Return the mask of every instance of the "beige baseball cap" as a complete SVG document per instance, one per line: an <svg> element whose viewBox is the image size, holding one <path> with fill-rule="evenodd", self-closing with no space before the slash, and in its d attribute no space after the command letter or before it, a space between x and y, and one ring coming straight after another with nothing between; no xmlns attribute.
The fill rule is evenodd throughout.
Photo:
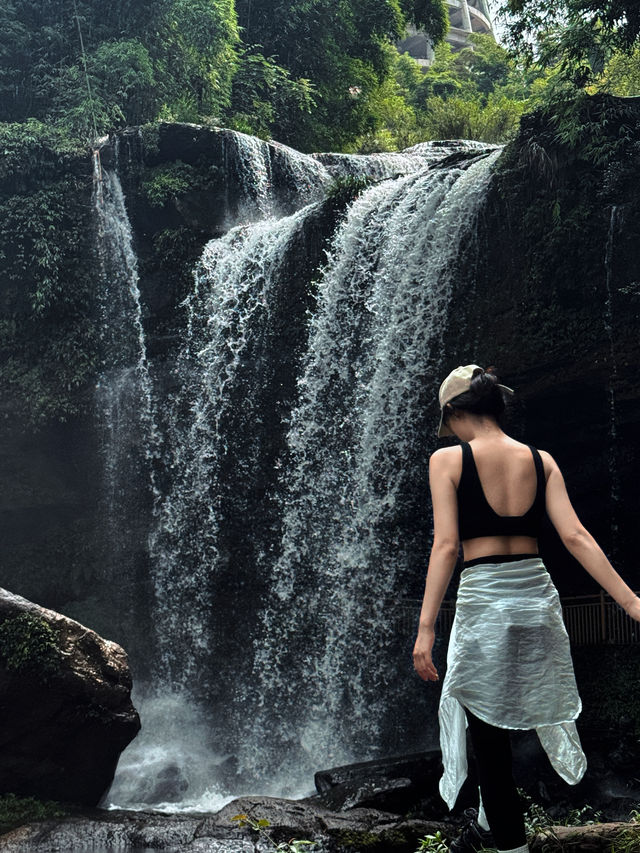
<svg viewBox="0 0 640 853"><path fill-rule="evenodd" d="M440 421L437 434L440 437L454 434L443 422L444 407L446 403L455 397L469 389L474 373L477 370L484 372L484 368L474 364L460 366L451 371L442 383L439 390L439 401L441 409ZM515 393L513 389L498 383L498 387L512 394Z"/></svg>

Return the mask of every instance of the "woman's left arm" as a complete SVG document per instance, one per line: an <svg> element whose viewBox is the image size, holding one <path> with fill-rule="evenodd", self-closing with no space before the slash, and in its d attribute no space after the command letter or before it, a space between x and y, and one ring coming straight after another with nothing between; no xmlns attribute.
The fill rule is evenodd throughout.
<svg viewBox="0 0 640 853"><path fill-rule="evenodd" d="M432 501L434 521L434 539L430 555L417 637L413 653L414 667L422 679L434 681L438 680L438 673L432 661L432 649L435 637L435 621L454 569L458 554L459 546L456 487L451 475L453 458L452 454L460 451L455 447L437 449L429 459L429 481Z"/></svg>

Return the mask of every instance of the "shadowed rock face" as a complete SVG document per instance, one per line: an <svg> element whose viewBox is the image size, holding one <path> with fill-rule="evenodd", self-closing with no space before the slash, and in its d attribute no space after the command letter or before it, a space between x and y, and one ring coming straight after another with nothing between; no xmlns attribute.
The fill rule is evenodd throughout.
<svg viewBox="0 0 640 853"><path fill-rule="evenodd" d="M120 753L139 731L140 720L130 698L131 678L126 653L118 644L106 640L77 622L0 588L0 752L0 792L95 805L111 783Z"/></svg>

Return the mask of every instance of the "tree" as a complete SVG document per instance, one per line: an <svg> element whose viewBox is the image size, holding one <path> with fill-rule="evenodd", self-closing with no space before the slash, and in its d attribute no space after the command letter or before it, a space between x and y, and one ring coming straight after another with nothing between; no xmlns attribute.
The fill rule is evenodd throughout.
<svg viewBox="0 0 640 853"><path fill-rule="evenodd" d="M46 120L84 137L93 137L95 128L99 134L133 123L154 119L163 107L184 118L220 112L229 104L238 36L233 0L112 0L107 4L90 0L9 0L0 6L0 118L5 121L23 121L30 117ZM82 34L85 50L82 54L78 27Z"/></svg>
<svg viewBox="0 0 640 853"><path fill-rule="evenodd" d="M381 123L374 131L361 135L356 142L357 150L365 151L401 148L429 139L448 138L467 138L494 143L508 141L517 132L521 115L539 102L551 77L550 72L535 68L525 68L488 34L470 34L468 46L456 52L448 42L436 44L433 63L425 71L408 54L396 55L394 85L388 83L380 89L374 110Z"/></svg>
<svg viewBox="0 0 640 853"><path fill-rule="evenodd" d="M615 48L629 54L640 37L640 4L635 0L504 0L501 11L506 17L510 46L530 63L535 61L548 66L558 64L565 79L580 87L592 81L602 70Z"/></svg>
<svg viewBox="0 0 640 853"><path fill-rule="evenodd" d="M276 114L272 130L276 138L305 150L349 147L357 136L376 131L381 122L375 110L380 100L379 87L384 85L393 72L394 56L392 44L402 36L409 19L433 27L432 38L437 40L443 37L447 26L446 9L443 0L353 0L237 0L237 10L243 41L248 44L259 44L264 54L286 70L294 80L306 79L314 88L315 109L311 112L299 115L295 124L282 120Z"/></svg>
<svg viewBox="0 0 640 853"><path fill-rule="evenodd" d="M640 94L640 44L630 54L618 49L613 52L602 73L594 82L594 88L599 91L603 91L620 96L636 96Z"/></svg>

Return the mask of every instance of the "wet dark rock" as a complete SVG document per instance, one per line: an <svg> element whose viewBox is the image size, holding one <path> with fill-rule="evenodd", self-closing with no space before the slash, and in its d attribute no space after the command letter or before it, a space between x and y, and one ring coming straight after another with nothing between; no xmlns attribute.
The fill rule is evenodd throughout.
<svg viewBox="0 0 640 853"><path fill-rule="evenodd" d="M0 852L5 853L50 853L54 851L111 849L118 846L125 849L148 850L158 849L191 853L262 853L274 847L266 842L256 844L256 834L247 827L240 827L231 818L243 813L255 819L269 821L268 833L276 843L294 838L321 841L323 853L357 853L364 849L378 853L414 853L420 837L441 829L446 838L453 830L449 827L418 820L406 820L394 815L371 809L355 809L346 814L340 814L300 801L266 797L244 797L233 801L215 814L176 815L147 812L107 811L86 811L61 820L47 820L22 826L0 837Z"/></svg>
<svg viewBox="0 0 640 853"><path fill-rule="evenodd" d="M437 798L436 814L442 813L444 805L438 794L438 782L443 769L439 749L427 752L357 763L317 772L314 778L319 801L328 808L344 811L358 807L376 808L404 815L416 804Z"/></svg>
<svg viewBox="0 0 640 853"><path fill-rule="evenodd" d="M178 853L266 853L274 845L265 839L260 840L250 828L238 826L231 818L243 813L256 820L267 820L269 836L275 844L293 839L316 841L323 853L414 853L423 836L440 831L444 839L450 840L458 834L458 828L447 821L434 822L403 818L373 809L355 809L347 813L333 813L305 802L265 797L244 797L233 801L215 814L170 814L146 812L83 810L64 819L46 820L26 824L0 836L0 853L53 853L59 851L163 850ZM612 843L626 842L629 852L639 849L633 842L640 843L640 826L633 823L596 823L583 826L552 826L539 833L530 844L532 853L544 853L552 842L554 851L585 851L609 853Z"/></svg>
<svg viewBox="0 0 640 853"><path fill-rule="evenodd" d="M175 764L170 764L162 769L158 774L155 787L146 798L148 802L157 803L179 802L183 797L184 793L188 790L189 784L183 773L181 768Z"/></svg>
<svg viewBox="0 0 640 853"><path fill-rule="evenodd" d="M571 811L590 806L589 819L599 813L603 821L625 821L640 799L640 779L636 770L640 765L640 740L629 730L625 737L616 732L582 730L581 736L588 763L587 773L578 785L569 785L554 771L534 731L512 732L514 776L518 785L532 801L540 805L557 821L565 820ZM468 742L469 771L453 812L449 812L439 793L438 784L443 769L439 750L347 765L316 772L315 782L318 793L304 801L345 813L356 807L376 808L400 815L412 816L431 821L459 821L465 808L477 806L477 784L472 746Z"/></svg>
<svg viewBox="0 0 640 853"><path fill-rule="evenodd" d="M111 783L120 754L140 729L139 717L130 699L131 679L126 652L118 645L105 639L77 622L0 588L0 752L0 792L92 805L97 804Z"/></svg>
<svg viewBox="0 0 640 853"><path fill-rule="evenodd" d="M396 813L403 813L411 799L412 780L406 778L390 779L380 777L374 781L370 780L361 782L344 783L336 786L319 799L329 808L343 811L358 807L380 808Z"/></svg>

